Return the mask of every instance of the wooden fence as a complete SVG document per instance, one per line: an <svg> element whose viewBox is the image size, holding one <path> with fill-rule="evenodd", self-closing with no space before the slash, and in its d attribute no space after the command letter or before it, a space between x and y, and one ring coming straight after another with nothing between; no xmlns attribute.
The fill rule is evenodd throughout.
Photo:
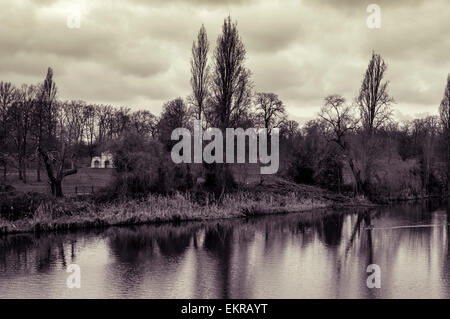
<svg viewBox="0 0 450 319"><path fill-rule="evenodd" d="M73 193L75 196L80 195L89 195L94 194L94 190L95 190L94 186L75 186L74 189L74 193Z"/></svg>

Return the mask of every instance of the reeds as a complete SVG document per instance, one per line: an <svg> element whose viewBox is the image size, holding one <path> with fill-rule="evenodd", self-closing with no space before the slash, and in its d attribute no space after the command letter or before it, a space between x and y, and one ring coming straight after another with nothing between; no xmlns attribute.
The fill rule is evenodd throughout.
<svg viewBox="0 0 450 319"><path fill-rule="evenodd" d="M304 211L329 206L330 202L310 198L300 197L296 193L278 194L267 194L247 192L238 192L225 195L221 202L206 199L203 203L196 202L190 193L177 193L171 196L156 195L152 194L142 199L124 199L112 203L98 204L65 199L42 202L35 212L32 217L14 221L0 220L0 233L63 230L90 227L101 227L115 225L126 225L181 221L221 219L270 214Z"/></svg>

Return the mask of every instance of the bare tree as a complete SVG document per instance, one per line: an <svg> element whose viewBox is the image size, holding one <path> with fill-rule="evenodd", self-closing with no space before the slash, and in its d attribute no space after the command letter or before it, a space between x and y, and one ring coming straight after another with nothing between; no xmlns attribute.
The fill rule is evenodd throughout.
<svg viewBox="0 0 450 319"><path fill-rule="evenodd" d="M421 152L420 160L422 168L422 175L423 189L426 195L430 195L430 185L432 174L435 154L435 146L438 133L439 129L439 120L437 116L429 116L422 119L415 119L413 122L413 133L416 137L416 145L420 148Z"/></svg>
<svg viewBox="0 0 450 319"><path fill-rule="evenodd" d="M446 156L447 174L447 192L450 197L450 73L448 76L443 98L439 107L440 119L442 124L444 136L446 141L447 152Z"/></svg>
<svg viewBox="0 0 450 319"><path fill-rule="evenodd" d="M91 161L95 153L94 152L95 140L97 132L97 124L96 109L94 105L86 105L83 111L84 125L84 139L87 145L90 158Z"/></svg>
<svg viewBox="0 0 450 319"><path fill-rule="evenodd" d="M86 107L86 103L83 101L69 101L61 103L61 115L60 119L65 128L70 131L69 135L71 139L69 144L79 144L82 142L84 133L85 125L84 111Z"/></svg>
<svg viewBox="0 0 450 319"><path fill-rule="evenodd" d="M45 81L41 88L38 104L43 112L43 125L40 132L43 135L38 135L38 141L36 150L42 159L46 170L52 195L59 197L63 197L62 182L65 177L77 173L76 169L65 170L67 161L73 153L73 144L75 140L80 138L79 112L75 104L69 105L56 102L56 86L53 80L53 70L49 68Z"/></svg>
<svg viewBox="0 0 450 319"><path fill-rule="evenodd" d="M356 120L352 113L352 107L345 104L345 99L339 95L330 95L325 98L325 102L319 113L319 117L323 120L328 137L329 140L337 144L342 150L354 177L356 186L355 189L355 193L357 194L364 191L361 176L361 172L355 163L351 148L347 140L348 135L356 126Z"/></svg>
<svg viewBox="0 0 450 319"><path fill-rule="evenodd" d="M285 108L283 102L279 99L277 95L273 93L257 93L255 98L256 112L256 116L259 122L267 129L269 134L273 128L279 127L282 122L286 120L286 113Z"/></svg>
<svg viewBox="0 0 450 319"><path fill-rule="evenodd" d="M97 142L100 144L104 143L106 140L111 138L112 136L111 127L114 126L110 123L113 121L113 115L114 111L112 107L108 105L97 105L96 108L96 113L98 121L98 131Z"/></svg>
<svg viewBox="0 0 450 319"><path fill-rule="evenodd" d="M132 124L131 125L136 131L138 133L142 135L154 138L156 135L157 118L150 112L145 110L143 111L138 111L131 114L131 120Z"/></svg>
<svg viewBox="0 0 450 319"><path fill-rule="evenodd" d="M10 116L12 127L11 135L13 140L16 151L18 172L19 172L19 178L25 183L27 182L26 165L26 161L29 154L29 140L32 123L32 118L34 106L36 102L36 87L31 85L23 85L18 92L18 99L13 104L10 109Z"/></svg>
<svg viewBox="0 0 450 319"><path fill-rule="evenodd" d="M280 125L280 137L282 137L286 139L290 139L300 135L299 123L293 120L285 120L287 121L283 121Z"/></svg>
<svg viewBox="0 0 450 319"><path fill-rule="evenodd" d="M37 150L42 158L47 174L52 195L56 197L63 197L62 181L66 177L77 173L77 169L73 168L66 170L67 161L72 157L74 149L73 146L73 142L76 138L77 132L75 127L70 127L69 122L73 124L72 120L68 121L66 117L71 113L61 108L61 103L54 103L53 107L52 116L56 118L50 118L51 123L57 123L53 126L50 138L53 143L46 143L46 149L43 148L43 144L37 146Z"/></svg>
<svg viewBox="0 0 450 319"><path fill-rule="evenodd" d="M112 122L111 120L112 128L111 130L112 136L110 137L115 138L119 138L122 134L130 129L131 122L131 118L130 109L125 107L121 107L119 108L114 110L113 115Z"/></svg>
<svg viewBox="0 0 450 319"><path fill-rule="evenodd" d="M9 134L8 133L10 127L9 118L9 112L11 107L17 98L18 94L17 90L11 83L7 82L0 82L0 162L3 166L3 182L7 181L6 180L8 161L8 151L9 147L8 138Z"/></svg>
<svg viewBox="0 0 450 319"><path fill-rule="evenodd" d="M103 144L107 141L120 137L122 133L129 129L130 129L132 123L130 109L125 107L115 108L109 105L98 105L94 108L96 109L97 124L98 126L97 141L99 144Z"/></svg>
<svg viewBox="0 0 450 319"><path fill-rule="evenodd" d="M130 109L125 107L115 108L109 105L97 105L96 108L96 113L98 124L98 132L97 141L99 144L103 144L107 141L120 137L122 133L130 129L131 124L131 116Z"/></svg>
<svg viewBox="0 0 450 319"><path fill-rule="evenodd" d="M177 98L168 102L163 105L163 110L160 119L158 123L158 131L159 139L164 145L169 152L177 142L171 140L171 134L174 129L188 126L189 116L187 108L182 98Z"/></svg>
<svg viewBox="0 0 450 319"><path fill-rule="evenodd" d="M198 34L196 42L193 42L191 64L191 83L193 94L191 100L194 107L194 111L196 115L196 119L201 120L203 115L205 102L208 96L209 75L208 58L209 44L204 26L202 25Z"/></svg>
<svg viewBox="0 0 450 319"><path fill-rule="evenodd" d="M249 108L251 101L251 91L252 85L250 77L250 71L245 68L244 64L246 56L246 51L238 32L236 23L232 23L230 15L224 22L222 29L222 33L217 40L217 46L214 53L214 69L212 73L211 86L212 99L211 103L214 123L220 128L224 129L232 126L239 121L239 117Z"/></svg>
<svg viewBox="0 0 450 319"><path fill-rule="evenodd" d="M251 93L252 85L250 77L250 71L246 69L244 64L246 56L246 51L238 32L236 23L232 22L230 16L224 20L222 31L217 40L217 45L214 54L214 65L211 77L211 98L209 101L207 116L209 122L220 129L224 132L226 128L232 128L237 126L242 123L242 119L247 118L248 112L251 102ZM230 169L226 163L224 164L213 163L207 167L208 172L206 177L207 183L215 188L214 191L221 199L226 189L234 186L234 179ZM226 148L224 145L223 151L224 153Z"/></svg>
<svg viewBox="0 0 450 319"><path fill-rule="evenodd" d="M70 158L71 166L73 169L76 165L75 163L77 159L77 152L73 150L75 148L83 143L84 131L86 125L85 122L85 113L86 103L83 101L69 101L61 103L59 120L61 121L60 125L64 127L64 128L67 133L67 139L68 137L67 145L72 148L71 156Z"/></svg>
<svg viewBox="0 0 450 319"><path fill-rule="evenodd" d="M362 123L366 133L370 136L379 128L389 120L392 114L391 105L394 101L392 97L389 95L388 88L389 81L383 82L383 79L387 66L381 56L374 52L370 61L363 80L357 100L358 105L360 110Z"/></svg>
<svg viewBox="0 0 450 319"><path fill-rule="evenodd" d="M361 150L364 181L365 185L370 186L375 166L375 158L379 153L380 146L379 139L374 138L376 132L390 121L392 114L391 104L395 101L388 92L388 81L383 81L384 75L387 68L386 64L380 55L373 52L372 56L365 74L356 102L359 107L362 127L362 145Z"/></svg>
<svg viewBox="0 0 450 319"><path fill-rule="evenodd" d="M44 82L40 86L40 91L38 94L38 103L35 104L33 117L33 124L34 126L33 131L35 136L36 142L38 146L43 146L43 144L50 142L46 139L51 136L55 123L51 121L55 118L53 108L56 101L57 88L55 83L53 80L53 70L49 66ZM39 154L36 154L37 162L37 166L36 170L37 180L39 182L41 181L41 177L40 173L41 169L41 162Z"/></svg>
<svg viewBox="0 0 450 319"><path fill-rule="evenodd" d="M67 148L68 144L62 140L60 150L52 152L45 152L38 146L38 151L43 159L44 163L48 176L52 195L59 197L63 197L62 180L67 176L72 175L77 173L77 169L64 170L64 168L67 158Z"/></svg>

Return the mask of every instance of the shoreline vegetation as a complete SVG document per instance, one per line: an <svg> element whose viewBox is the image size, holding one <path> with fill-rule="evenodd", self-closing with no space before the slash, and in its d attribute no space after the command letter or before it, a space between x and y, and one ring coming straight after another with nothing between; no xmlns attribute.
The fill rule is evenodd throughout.
<svg viewBox="0 0 450 319"><path fill-rule="evenodd" d="M208 195L201 199L195 198L193 194L177 192L171 195L158 195L152 194L140 199L120 199L105 203L97 203L94 197L80 197L56 199L52 198L42 199L33 211L28 211L23 218L14 220L0 219L0 235L16 233L62 231L89 228L146 224L229 219L276 214L299 213L319 209L332 209L342 207L371 207L376 206L363 198L351 198L312 186L300 185L278 178L274 178L250 187L245 187L232 193L226 194L220 203L209 199Z"/></svg>

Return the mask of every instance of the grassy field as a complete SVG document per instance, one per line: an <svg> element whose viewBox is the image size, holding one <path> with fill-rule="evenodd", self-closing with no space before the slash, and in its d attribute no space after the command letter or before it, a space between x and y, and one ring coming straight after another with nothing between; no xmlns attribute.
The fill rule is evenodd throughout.
<svg viewBox="0 0 450 319"><path fill-rule="evenodd" d="M109 185L113 178L115 169L98 169L86 167L78 168L78 173L67 177L63 180L63 191L66 196L74 195L76 190L78 194L83 193L92 193L92 189L96 191L100 188ZM34 192L45 193L49 192L49 187L47 175L45 171L41 171L41 182L36 182L36 170L29 170L27 173L27 183L23 183L18 177L18 172L10 172L7 176L6 184L12 185L17 191L24 192ZM236 164L232 168L236 181L242 184L249 184L259 182L265 177L260 175L259 166L254 164Z"/></svg>
<svg viewBox="0 0 450 319"><path fill-rule="evenodd" d="M92 188L95 191L102 187L106 186L113 180L114 169L79 168L77 174L66 177L63 181L63 191L65 195L70 196L75 194L75 189L79 193L88 193L92 192ZM41 182L37 182L36 173L35 169L27 172L27 182L26 184L19 180L17 172L12 172L8 174L6 184L12 185L17 191L24 192L35 192L44 193L49 192L49 187L47 175L45 171L41 171Z"/></svg>

